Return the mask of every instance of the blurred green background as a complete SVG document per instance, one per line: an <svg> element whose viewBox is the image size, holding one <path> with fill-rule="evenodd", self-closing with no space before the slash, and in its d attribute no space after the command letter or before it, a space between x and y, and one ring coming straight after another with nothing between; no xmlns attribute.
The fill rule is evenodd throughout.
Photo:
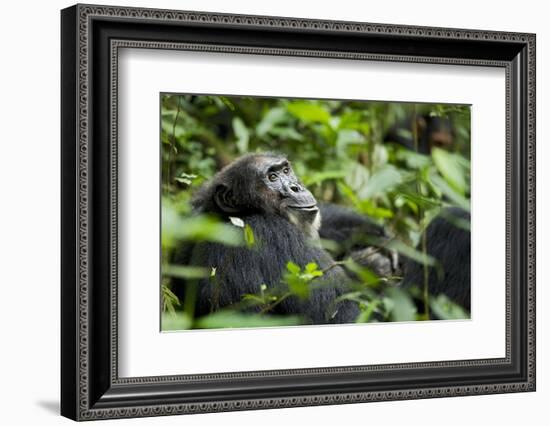
<svg viewBox="0 0 550 426"><path fill-rule="evenodd" d="M245 153L269 151L283 153L291 160L295 172L318 200L345 205L374 219L395 237L397 250L408 256L426 260L425 253L418 252L422 232L443 206L458 206L469 211L470 182L470 107L459 105L427 104L221 96L161 94L162 212L162 330L196 328L244 327L300 324L300 318L275 318L267 314L246 314L237 307L199 318L194 318L192 301L179 301L172 290L174 276L190 280L213 273L193 266L171 264L172 252L178 244L201 241L215 241L230 245L251 243L235 227L219 222L214 217L190 216L190 199L195 190L224 166ZM362 287L348 297L358 302L363 312L357 322L427 320L430 312L417 309L419 299L442 319L467 318L469 314L443 296L425 298L420 288L402 289L373 277L364 270ZM452 124L453 144L434 148L426 154L418 153L422 129L416 123L423 118L438 117ZM412 150L384 139L391 131L413 141ZM285 276L309 283L307 271L293 270L291 265ZM244 299L274 297L263 290L259 295L242 295Z"/></svg>

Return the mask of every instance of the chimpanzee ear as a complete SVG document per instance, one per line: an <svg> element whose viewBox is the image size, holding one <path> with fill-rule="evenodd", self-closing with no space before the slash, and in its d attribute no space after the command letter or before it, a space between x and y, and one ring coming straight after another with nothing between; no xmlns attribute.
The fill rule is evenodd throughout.
<svg viewBox="0 0 550 426"><path fill-rule="evenodd" d="M239 212L235 199L233 190L224 184L220 184L215 187L213 198L215 202L219 209L226 213L231 213L233 214Z"/></svg>

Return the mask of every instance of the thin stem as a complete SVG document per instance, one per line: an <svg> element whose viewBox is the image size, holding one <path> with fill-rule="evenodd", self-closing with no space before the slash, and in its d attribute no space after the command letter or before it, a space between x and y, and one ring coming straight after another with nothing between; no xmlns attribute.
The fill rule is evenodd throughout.
<svg viewBox="0 0 550 426"><path fill-rule="evenodd" d="M287 298L291 295L291 293L287 293L285 294L279 298L274 302L270 304L263 308L260 312L260 314L264 314L268 312Z"/></svg>
<svg viewBox="0 0 550 426"><path fill-rule="evenodd" d="M424 311L425 319L428 320L430 315L429 302L429 270L428 265L424 261L423 268L423 295ZM425 229L422 235L422 251L425 257L427 254L427 237Z"/></svg>
<svg viewBox="0 0 550 426"><path fill-rule="evenodd" d="M181 111L181 97L177 95L177 109L175 118L173 123L172 130L170 149L168 163L167 179L166 184L170 184L172 180L172 172L174 160L173 155L175 150L176 138L175 134L177 122Z"/></svg>
<svg viewBox="0 0 550 426"><path fill-rule="evenodd" d="M423 265L423 290L422 294L423 296L424 314L425 320L428 320L430 315L429 302L429 271L427 263L424 260ZM414 147L416 152L418 153L418 120L416 106L415 104L413 107L413 113L412 128ZM425 259L427 255L427 238L425 230L422 232L421 243L423 255ZM419 205L418 210L419 221L423 223L425 219L425 213L423 208ZM417 180L417 191L421 196L422 194L420 181Z"/></svg>

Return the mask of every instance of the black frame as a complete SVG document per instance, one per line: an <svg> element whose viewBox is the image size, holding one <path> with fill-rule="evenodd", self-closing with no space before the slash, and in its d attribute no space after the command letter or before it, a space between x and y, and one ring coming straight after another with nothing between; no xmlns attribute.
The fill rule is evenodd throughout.
<svg viewBox="0 0 550 426"><path fill-rule="evenodd" d="M62 116L61 121L62 198L61 375L61 414L75 420L268 408L510 392L535 390L535 35L530 34L297 19L83 5L77 5L61 11ZM125 47L213 51L323 57L349 59L493 66L506 68L507 146L506 183L506 313L506 358L371 366L357 366L180 376L118 378L117 361L116 205L117 201L116 102L118 49Z"/></svg>

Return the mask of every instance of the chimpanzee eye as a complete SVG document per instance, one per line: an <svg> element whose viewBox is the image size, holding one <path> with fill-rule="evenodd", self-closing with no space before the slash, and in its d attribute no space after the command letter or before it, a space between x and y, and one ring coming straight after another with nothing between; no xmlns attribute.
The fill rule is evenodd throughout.
<svg viewBox="0 0 550 426"><path fill-rule="evenodd" d="M268 179L272 182L276 181L278 178L277 174L273 173L271 173L268 175Z"/></svg>
<svg viewBox="0 0 550 426"><path fill-rule="evenodd" d="M285 167L283 170L284 175L285 174L288 174L290 171L289 167Z"/></svg>

